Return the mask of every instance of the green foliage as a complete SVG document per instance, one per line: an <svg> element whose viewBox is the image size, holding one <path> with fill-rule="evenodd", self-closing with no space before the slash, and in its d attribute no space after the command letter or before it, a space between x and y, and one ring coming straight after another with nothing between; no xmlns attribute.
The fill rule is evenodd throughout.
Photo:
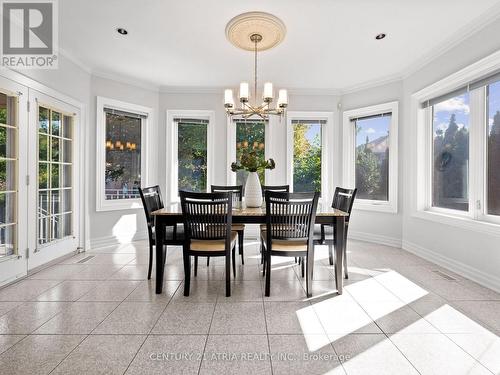
<svg viewBox="0 0 500 375"><path fill-rule="evenodd" d="M294 186L293 188L295 192L308 192L312 191L321 192L321 158L322 154L321 149L321 140L319 134L311 141L307 139L306 134L312 125L304 124L294 124L294 135L293 180Z"/></svg>
<svg viewBox="0 0 500 375"><path fill-rule="evenodd" d="M359 194L368 197L372 197L379 192L381 184L381 175L379 165L379 161L377 157L368 146L368 138L364 146L358 146L356 154L356 186L361 194Z"/></svg>
<svg viewBox="0 0 500 375"><path fill-rule="evenodd" d="M236 122L236 153L237 161L231 164L231 170L238 173L238 183L242 183L243 177L241 172L258 172L261 183L264 183L264 172L266 168L271 170L275 168L275 163L273 159L265 160L265 123L261 121L256 121L246 122Z"/></svg>
<svg viewBox="0 0 500 375"><path fill-rule="evenodd" d="M207 188L207 128L205 124L191 123L178 123L178 188L181 190L187 190L199 192L205 192Z"/></svg>

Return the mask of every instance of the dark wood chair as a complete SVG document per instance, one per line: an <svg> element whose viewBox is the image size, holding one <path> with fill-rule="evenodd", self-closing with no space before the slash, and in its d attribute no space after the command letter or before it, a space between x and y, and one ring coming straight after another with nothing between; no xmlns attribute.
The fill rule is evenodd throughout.
<svg viewBox="0 0 500 375"><path fill-rule="evenodd" d="M266 230L260 233L264 243L264 273L266 278L265 287L265 295L270 297L271 263L271 256L278 256L294 257L302 259L302 268L306 262L306 293L307 297L311 297L312 293L312 279L314 259L314 252L313 233L317 207L319 197L319 193L286 193L266 191Z"/></svg>
<svg viewBox="0 0 500 375"><path fill-rule="evenodd" d="M281 192L283 192L288 193L290 189L288 185L261 185L262 195L265 206L265 195L266 191ZM264 262L264 258L263 254L264 244L262 239L262 235L260 237L261 239L261 245L260 249L261 255L261 264L265 263ZM266 224L261 224L260 227L260 233L261 233L266 230Z"/></svg>
<svg viewBox="0 0 500 375"><path fill-rule="evenodd" d="M224 192L231 191L233 198L233 208L237 203L240 208L242 204L243 192L243 185L225 186L215 185L211 185L211 193L220 192ZM241 259L242 264L244 265L244 236L245 224L232 224L232 231L238 232L238 248ZM209 264L209 258L207 258L207 267Z"/></svg>
<svg viewBox="0 0 500 375"><path fill-rule="evenodd" d="M146 218L149 241L149 254L148 277L148 281L151 277L153 256L153 246L156 246L155 223L154 218L151 213L164 207L163 201L159 185L150 187L139 188L139 191ZM178 246L183 244L184 237L183 228L182 226L171 226L166 228L165 239L163 245L168 246ZM164 249L166 256L166 246ZM165 255L163 259L167 259Z"/></svg>
<svg viewBox="0 0 500 375"><path fill-rule="evenodd" d="M234 277L236 274L235 263L235 252L237 233L232 231L232 192L208 193L199 193L180 191L181 204L184 223L184 231L186 239L183 246L183 251L185 278L184 296L189 296L191 273L191 256L195 256L195 262L198 256L205 256L209 257L218 256L225 256L226 297L230 297L230 274L231 256L232 254L233 271Z"/></svg>
<svg viewBox="0 0 500 375"><path fill-rule="evenodd" d="M338 187L336 187L331 207L348 213L349 215L345 220L345 249L347 248L347 237L349 221L357 191L357 189L349 189ZM334 265L333 248L336 240L333 235L334 231L333 225L323 224L319 225L315 225L314 238L315 244L328 244L329 252L329 261L330 265ZM343 259L344 276L347 280L348 274L346 252L344 249Z"/></svg>

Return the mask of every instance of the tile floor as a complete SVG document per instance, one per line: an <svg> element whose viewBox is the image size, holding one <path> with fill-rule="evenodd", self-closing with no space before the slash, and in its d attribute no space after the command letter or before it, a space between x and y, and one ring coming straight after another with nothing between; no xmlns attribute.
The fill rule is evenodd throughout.
<svg viewBox="0 0 500 375"><path fill-rule="evenodd" d="M355 241L349 243L349 278L342 296L337 295L325 247L317 246L313 298L305 299L304 282L296 265L287 258L273 260L271 298L264 297L257 242L246 241L246 266L238 262L237 277L232 283L232 297L225 298L223 260L212 260L209 268L201 261L197 279L193 279L190 297L183 297L183 270L180 248L170 248L166 267L164 292L161 296L154 293L154 280L147 281L147 242L142 242L99 249L64 260L0 291L0 374L254 374L500 374L500 295L449 271L399 249ZM448 281L438 270L454 278ZM94 257L82 263L77 262L89 256Z"/></svg>

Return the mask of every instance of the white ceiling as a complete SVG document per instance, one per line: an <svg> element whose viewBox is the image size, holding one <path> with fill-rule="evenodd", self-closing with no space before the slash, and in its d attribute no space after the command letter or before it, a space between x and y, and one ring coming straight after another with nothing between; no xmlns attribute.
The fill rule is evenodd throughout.
<svg viewBox="0 0 500 375"><path fill-rule="evenodd" d="M252 80L253 64L252 53L236 49L226 40L224 30L228 21L238 13L257 10L272 13L283 20L287 28L287 35L283 43L274 49L259 54L259 81L270 80L278 87L309 89L346 90L400 76L487 22L494 20L500 13L500 0L494 0L242 0L61 0L60 5L60 45L63 52L98 74L125 77L158 87L173 86L213 87L236 86L242 80ZM130 33L125 37L116 33L116 27L125 27ZM387 38L377 42L373 37L381 32L387 33Z"/></svg>

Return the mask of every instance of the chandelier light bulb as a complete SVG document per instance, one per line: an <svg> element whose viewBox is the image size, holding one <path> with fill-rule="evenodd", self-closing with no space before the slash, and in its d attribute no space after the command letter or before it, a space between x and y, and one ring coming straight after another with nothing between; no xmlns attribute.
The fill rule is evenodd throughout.
<svg viewBox="0 0 500 375"><path fill-rule="evenodd" d="M234 106L234 104L233 93L231 89L226 89L224 95L224 103L226 108L233 108Z"/></svg>
<svg viewBox="0 0 500 375"><path fill-rule="evenodd" d="M249 86L248 82L242 82L240 83L239 98L241 102L248 102L249 98Z"/></svg>
<svg viewBox="0 0 500 375"><path fill-rule="evenodd" d="M271 82L266 82L264 85L264 87L263 98L265 102L272 101L273 97L273 86Z"/></svg>
<svg viewBox="0 0 500 375"><path fill-rule="evenodd" d="M280 89L279 92L277 106L278 104L278 108L285 108L288 104L288 99L287 90L285 89Z"/></svg>

